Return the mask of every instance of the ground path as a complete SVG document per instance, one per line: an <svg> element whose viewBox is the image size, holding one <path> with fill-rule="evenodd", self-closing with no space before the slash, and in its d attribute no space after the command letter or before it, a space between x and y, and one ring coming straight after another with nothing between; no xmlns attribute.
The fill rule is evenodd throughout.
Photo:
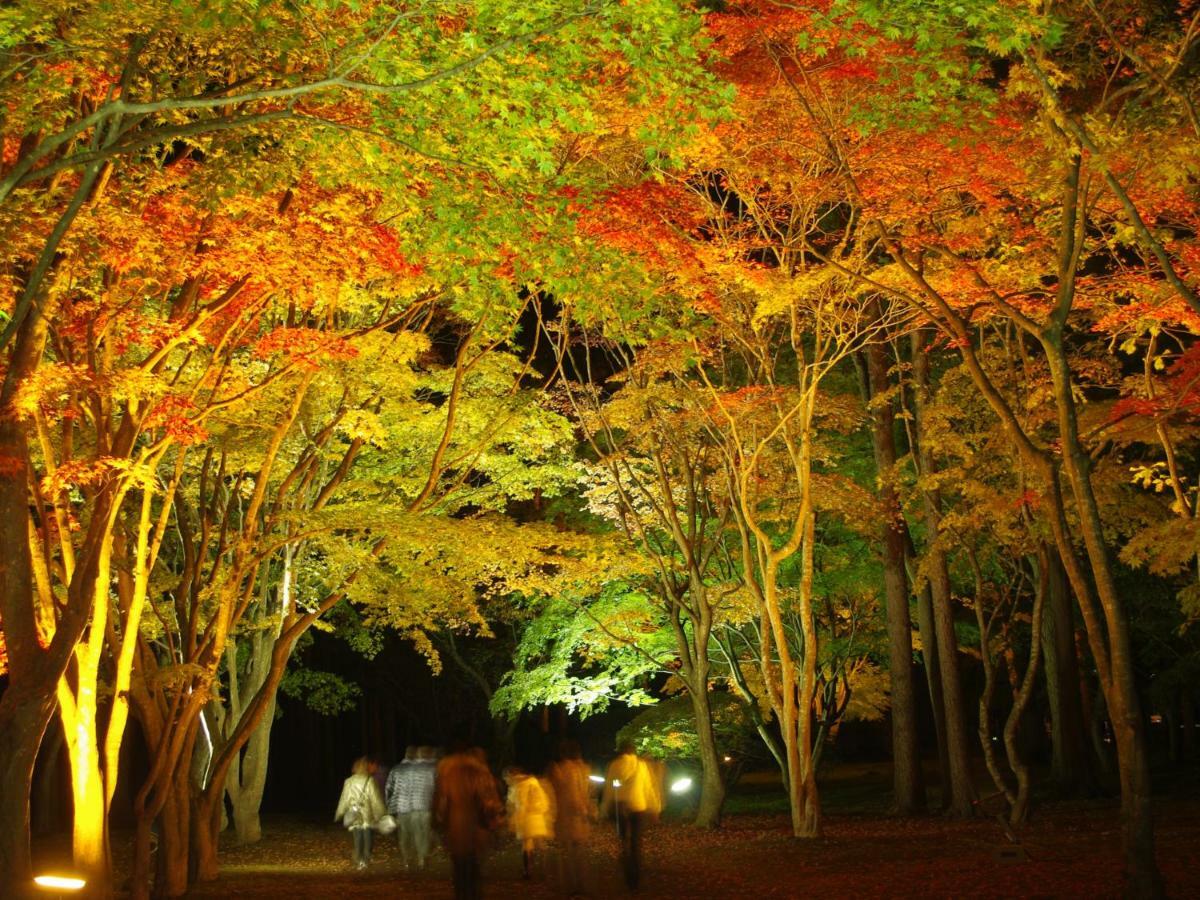
<svg viewBox="0 0 1200 900"><path fill-rule="evenodd" d="M789 839L786 818L776 815L733 815L720 833L699 832L679 824L663 823L648 831L646 845L646 879L640 896L657 898L928 897L1117 897L1120 889L1120 860L1115 807L1110 801L1040 807L1037 818L1022 834L1029 861L997 859L997 850L1007 846L1000 830L991 821L956 822L933 816L903 821L875 815L833 815L827 818L826 836L820 841L798 842ZM450 898L448 863L439 855L427 873L405 874L392 838L381 838L372 870L361 874L350 867L346 833L336 827L294 819L266 819L264 841L251 847L229 847L222 853L222 879L193 891L193 897ZM1200 870L1194 862L1200 843L1200 809L1192 802L1168 801L1158 804L1159 856L1171 897L1200 896ZM522 882L514 846L499 847L486 864L487 898L555 898L553 865L543 880ZM596 872L596 898L623 896L615 872L613 836L606 831L597 834L592 859Z"/></svg>

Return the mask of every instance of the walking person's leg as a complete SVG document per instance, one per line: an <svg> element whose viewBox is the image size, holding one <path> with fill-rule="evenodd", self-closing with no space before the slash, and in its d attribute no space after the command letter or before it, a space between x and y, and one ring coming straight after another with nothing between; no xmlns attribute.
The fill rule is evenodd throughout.
<svg viewBox="0 0 1200 900"><path fill-rule="evenodd" d="M363 836L363 843L364 841L362 864L364 867L370 863L373 842L374 830L370 827L361 829Z"/></svg>
<svg viewBox="0 0 1200 900"><path fill-rule="evenodd" d="M631 889L636 887L636 876L633 866L633 846L632 842L633 828L632 823L633 815L621 809L618 818L620 854L620 860L623 876L626 886Z"/></svg>
<svg viewBox="0 0 1200 900"><path fill-rule="evenodd" d="M365 833L369 830L362 828L353 828L351 831L353 842L354 852L353 857L356 868L361 868L365 867Z"/></svg>
<svg viewBox="0 0 1200 900"><path fill-rule="evenodd" d="M629 825L630 838L632 882L630 886L635 889L639 886L641 871L641 850L642 834L645 822L645 813L631 813Z"/></svg>
<svg viewBox="0 0 1200 900"><path fill-rule="evenodd" d="M472 857L468 854L454 854L452 858L452 876L455 900L473 900L474 894L472 883Z"/></svg>
<svg viewBox="0 0 1200 900"><path fill-rule="evenodd" d="M413 826L412 813L405 812L397 815L397 826L398 844L401 854L402 863L407 870L411 865L411 849L413 842Z"/></svg>
<svg viewBox="0 0 1200 900"><path fill-rule="evenodd" d="M470 884L471 888L469 896L471 900L481 900L482 896L482 862L480 853L476 852L469 857L469 864Z"/></svg>
<svg viewBox="0 0 1200 900"><path fill-rule="evenodd" d="M431 850L432 839L431 812L427 810L413 813L414 825L414 845L418 867L423 869Z"/></svg>

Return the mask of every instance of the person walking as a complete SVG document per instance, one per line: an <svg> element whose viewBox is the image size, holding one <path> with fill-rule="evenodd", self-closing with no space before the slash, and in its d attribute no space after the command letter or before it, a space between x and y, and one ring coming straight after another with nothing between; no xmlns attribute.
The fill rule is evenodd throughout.
<svg viewBox="0 0 1200 900"><path fill-rule="evenodd" d="M646 818L652 802L651 774L645 762L637 756L633 744L627 742L620 747L618 755L607 768L601 812L605 815L614 808L620 842L620 857L626 886L631 891L637 891L641 876L641 841Z"/></svg>
<svg viewBox="0 0 1200 900"><path fill-rule="evenodd" d="M521 845L523 878L530 880L536 858L540 858L543 847L553 834L551 822L551 802L548 792L540 780L531 774L517 767L510 767L504 771L504 779L508 787L507 798L507 810L509 824Z"/></svg>
<svg viewBox="0 0 1200 900"><path fill-rule="evenodd" d="M585 858L585 848L590 835L592 821L595 816L589 768L582 758L579 744L571 739L560 745L559 758L549 769L548 776L555 806L554 821L557 842L560 849L561 878L563 889L570 897L587 894L587 878Z"/></svg>
<svg viewBox="0 0 1200 900"><path fill-rule="evenodd" d="M437 766L432 807L433 824L442 837L443 843L451 859L455 900L478 900L482 895L482 857L486 850L491 832L503 822L503 807L496 789L496 782L480 753L469 749L465 742L457 741L451 746L451 751Z"/></svg>
<svg viewBox="0 0 1200 900"><path fill-rule="evenodd" d="M425 757L426 748L409 746L402 762L393 767L387 778L386 797L388 811L396 818L398 843L405 868L424 869L431 842L430 823L435 775L435 768L431 759L432 751Z"/></svg>
<svg viewBox="0 0 1200 900"><path fill-rule="evenodd" d="M361 757L352 765L352 773L344 782L333 821L340 820L351 833L352 841L352 856L355 867L360 870L366 869L370 861L373 839L373 830L386 813L384 800L377 783L371 773L371 762L365 757Z"/></svg>

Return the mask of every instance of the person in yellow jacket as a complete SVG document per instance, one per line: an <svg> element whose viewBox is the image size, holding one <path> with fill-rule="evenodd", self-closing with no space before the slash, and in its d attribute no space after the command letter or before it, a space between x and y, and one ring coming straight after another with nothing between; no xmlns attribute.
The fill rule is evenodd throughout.
<svg viewBox="0 0 1200 900"><path fill-rule="evenodd" d="M661 809L661 793L654 790L654 776L646 762L637 756L633 744L627 742L620 747L618 755L610 764L607 771L601 808L602 815L606 816L614 809L620 838L621 860L626 886L631 890L636 890L640 881L641 867L641 837L647 818Z"/></svg>
<svg viewBox="0 0 1200 900"><path fill-rule="evenodd" d="M536 777L516 767L510 767L502 774L508 787L507 802L508 822L522 847L523 877L527 879L531 878L535 857L539 856L546 842L553 837L552 806L547 787Z"/></svg>

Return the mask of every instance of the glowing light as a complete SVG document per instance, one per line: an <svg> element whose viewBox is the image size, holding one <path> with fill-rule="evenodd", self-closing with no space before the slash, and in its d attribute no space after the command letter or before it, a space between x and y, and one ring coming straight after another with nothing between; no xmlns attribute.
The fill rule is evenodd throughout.
<svg viewBox="0 0 1200 900"><path fill-rule="evenodd" d="M48 875L39 875L34 878L34 882L40 887L61 890L74 891L82 889L86 884L85 880L81 878L68 876Z"/></svg>
<svg viewBox="0 0 1200 900"><path fill-rule="evenodd" d="M614 779L612 782L612 786L615 788L620 788L621 784L622 783L618 780Z"/></svg>
<svg viewBox="0 0 1200 900"><path fill-rule="evenodd" d="M589 775L589 780L595 783L602 783L606 780L602 776L596 775Z"/></svg>
<svg viewBox="0 0 1200 900"><path fill-rule="evenodd" d="M728 755L723 756L723 761L727 763L732 761L732 757Z"/></svg>
<svg viewBox="0 0 1200 900"><path fill-rule="evenodd" d="M682 794L689 790L693 784L692 778L686 776L677 779L671 784L670 789L673 794Z"/></svg>

